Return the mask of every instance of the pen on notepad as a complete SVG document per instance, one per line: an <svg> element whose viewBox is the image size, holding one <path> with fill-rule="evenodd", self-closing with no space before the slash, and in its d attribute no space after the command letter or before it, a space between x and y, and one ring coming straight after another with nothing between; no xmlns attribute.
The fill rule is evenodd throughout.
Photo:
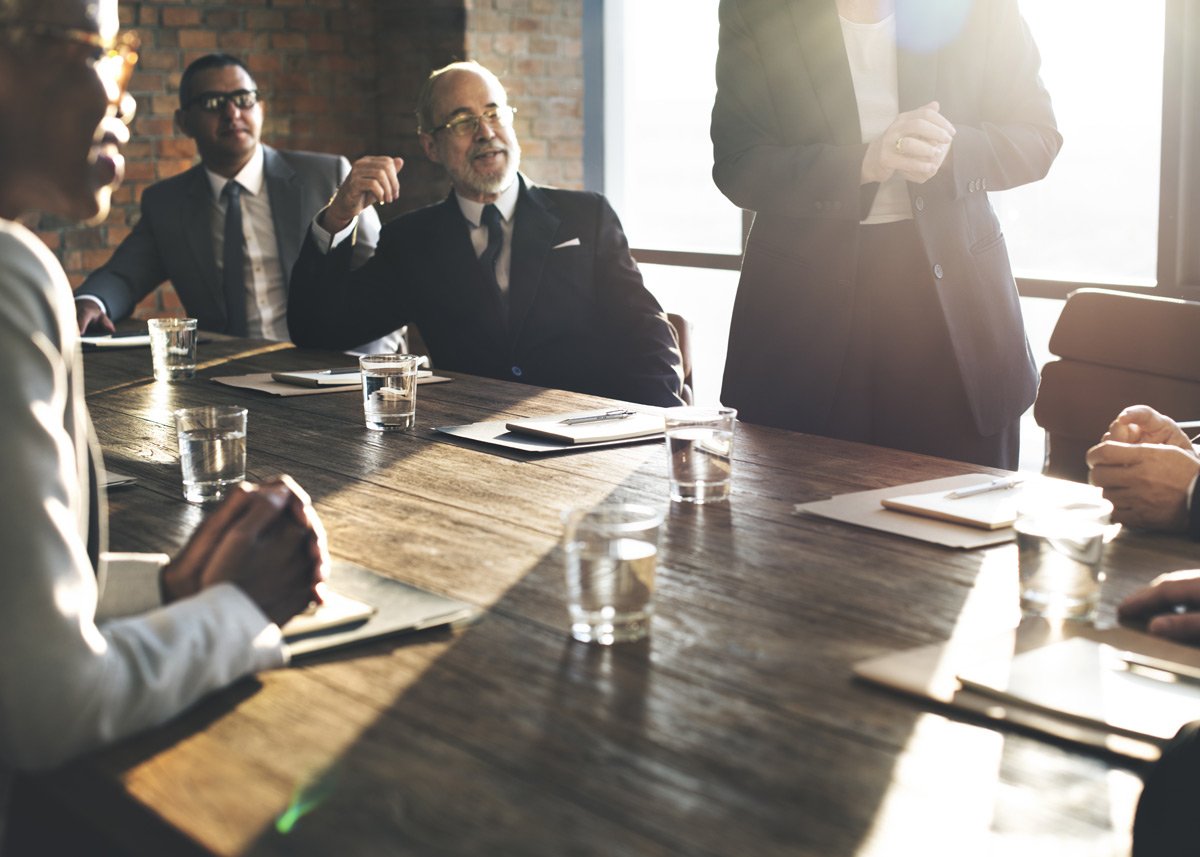
<svg viewBox="0 0 1200 857"><path fill-rule="evenodd" d="M1116 657L1120 663L1120 667L1129 672L1162 681L1175 682L1182 682L1193 685L1200 685L1200 669L1155 657L1127 651L1116 651Z"/></svg>
<svg viewBox="0 0 1200 857"><path fill-rule="evenodd" d="M635 411L624 409L616 409L600 414L569 418L561 420L560 424L572 425L595 422L624 419L634 415Z"/></svg>
<svg viewBox="0 0 1200 857"><path fill-rule="evenodd" d="M361 367L353 366L349 367L333 368L325 370L320 370L317 374L325 374L332 375L358 373Z"/></svg>
<svg viewBox="0 0 1200 857"><path fill-rule="evenodd" d="M1023 477L1006 477L996 479L988 482L962 488L951 491L944 496L950 499L958 499L994 491L1014 488L1023 482Z"/></svg>

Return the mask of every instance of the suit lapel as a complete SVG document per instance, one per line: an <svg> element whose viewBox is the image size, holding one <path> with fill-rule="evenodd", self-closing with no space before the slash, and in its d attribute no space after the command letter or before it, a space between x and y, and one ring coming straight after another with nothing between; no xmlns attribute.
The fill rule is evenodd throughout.
<svg viewBox="0 0 1200 857"><path fill-rule="evenodd" d="M806 74L796 74L794 80L802 80L805 76L810 81L832 132L834 143L841 145L857 145L863 140L853 85L836 6L832 0L788 0L798 51L780 53L785 57L802 57Z"/></svg>
<svg viewBox="0 0 1200 857"><path fill-rule="evenodd" d="M301 220L301 180L292 168L276 150L264 144L264 170L277 246L285 291L287 290L291 272L290 266L299 255L300 246L299 241L303 231Z"/></svg>
<svg viewBox="0 0 1200 857"><path fill-rule="evenodd" d="M193 267L203 287L210 293L215 304L227 313L220 272L217 266L212 229L212 192L202 164L194 167L186 192L186 199L180 207L181 230L192 256Z"/></svg>
<svg viewBox="0 0 1200 857"><path fill-rule="evenodd" d="M527 184L524 177L520 175L521 188L516 210L512 242L509 281L509 332L511 340L516 340L541 286L544 267L560 222L549 201L536 185Z"/></svg>

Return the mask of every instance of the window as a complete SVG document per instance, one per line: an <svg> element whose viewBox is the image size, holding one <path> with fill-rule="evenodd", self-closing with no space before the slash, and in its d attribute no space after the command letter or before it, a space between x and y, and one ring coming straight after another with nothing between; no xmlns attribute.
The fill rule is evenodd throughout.
<svg viewBox="0 0 1200 857"><path fill-rule="evenodd" d="M1082 284L1145 289L1200 299L1200 241L1190 240L1200 229L1200 119L1191 102L1200 80L1200 52L1188 48L1200 37L1200 8L1184 0L1093 0L1087 4L1060 0L1022 0L1021 9L1042 53L1042 77L1052 96L1065 144L1046 181L991 196L1004 226L1022 296L1061 298ZM585 55L594 57L586 89L604 96L585 116L590 186L607 192L621 216L649 286L666 308L687 316L695 326L694 350L698 400L716 400L727 332L747 218L712 185L709 122L715 89L714 70L718 33L717 0L585 0Z"/></svg>
<svg viewBox="0 0 1200 857"><path fill-rule="evenodd" d="M991 196L1003 225L1015 272L1020 277L1042 280L1152 287L1157 281L1159 188L1162 136L1165 0L1093 0L1086 4L1038 1L1022 3L1022 11L1042 54L1042 79L1051 95L1064 145L1046 180Z"/></svg>

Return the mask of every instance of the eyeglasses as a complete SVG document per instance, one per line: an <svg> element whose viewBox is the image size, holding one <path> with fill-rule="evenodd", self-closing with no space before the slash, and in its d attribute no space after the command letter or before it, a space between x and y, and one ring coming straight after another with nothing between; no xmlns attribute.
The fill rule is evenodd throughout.
<svg viewBox="0 0 1200 857"><path fill-rule="evenodd" d="M96 32L76 28L58 27L42 24L30 23L26 24L0 24L17 38L27 35L81 45L95 49L94 62L103 79L111 83L116 92L110 92L110 102L118 107L122 105L130 79L139 59L140 37L134 32L124 32L115 37L106 37Z"/></svg>
<svg viewBox="0 0 1200 857"><path fill-rule="evenodd" d="M474 134L479 128L481 122L485 123L493 130L511 127L517 109L513 107L505 105L486 110L480 115L466 114L457 116L446 123L432 129L429 133L434 134L447 129L454 137L463 137Z"/></svg>
<svg viewBox="0 0 1200 857"><path fill-rule="evenodd" d="M208 92L200 93L188 100L187 108L197 106L205 112L216 113L222 112L228 104L232 103L237 109L249 109L255 106L259 101L259 94L257 90L237 90L232 92Z"/></svg>

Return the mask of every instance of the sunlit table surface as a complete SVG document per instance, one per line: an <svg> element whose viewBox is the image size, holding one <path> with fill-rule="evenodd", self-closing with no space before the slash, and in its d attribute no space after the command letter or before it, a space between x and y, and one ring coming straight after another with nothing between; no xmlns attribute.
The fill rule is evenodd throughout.
<svg viewBox="0 0 1200 857"><path fill-rule="evenodd" d="M851 666L860 659L1014 623L1017 597L1015 546L960 552L792 513L793 503L977 470L958 463L744 424L737 426L732 499L725 505L669 508L660 553L655 615L648 641L607 649L573 642L566 632L559 514L569 506L619 498L667 507L665 455L661 441L527 461L496 455L438 437L431 427L606 406L607 400L467 376L419 389L416 430L384 435L364 428L358 392L276 399L211 383L211 376L342 365L346 357L256 341L219 339L201 346L198 378L174 384L152 382L147 350L87 354L90 409L110 466L138 477L137 486L110 494L111 548L173 551L203 515L182 500L171 410L209 402L249 407L249 476L291 473L311 492L337 557L477 605L484 615L470 627L378 642L240 682L169 723L35 781L47 796L134 853L318 855L837 855L1126 854L1141 782L1134 764L971 720L851 678ZM1166 569L1195 564L1186 540L1126 533L1110 547L1101 621L1111 621L1119 597Z"/></svg>

